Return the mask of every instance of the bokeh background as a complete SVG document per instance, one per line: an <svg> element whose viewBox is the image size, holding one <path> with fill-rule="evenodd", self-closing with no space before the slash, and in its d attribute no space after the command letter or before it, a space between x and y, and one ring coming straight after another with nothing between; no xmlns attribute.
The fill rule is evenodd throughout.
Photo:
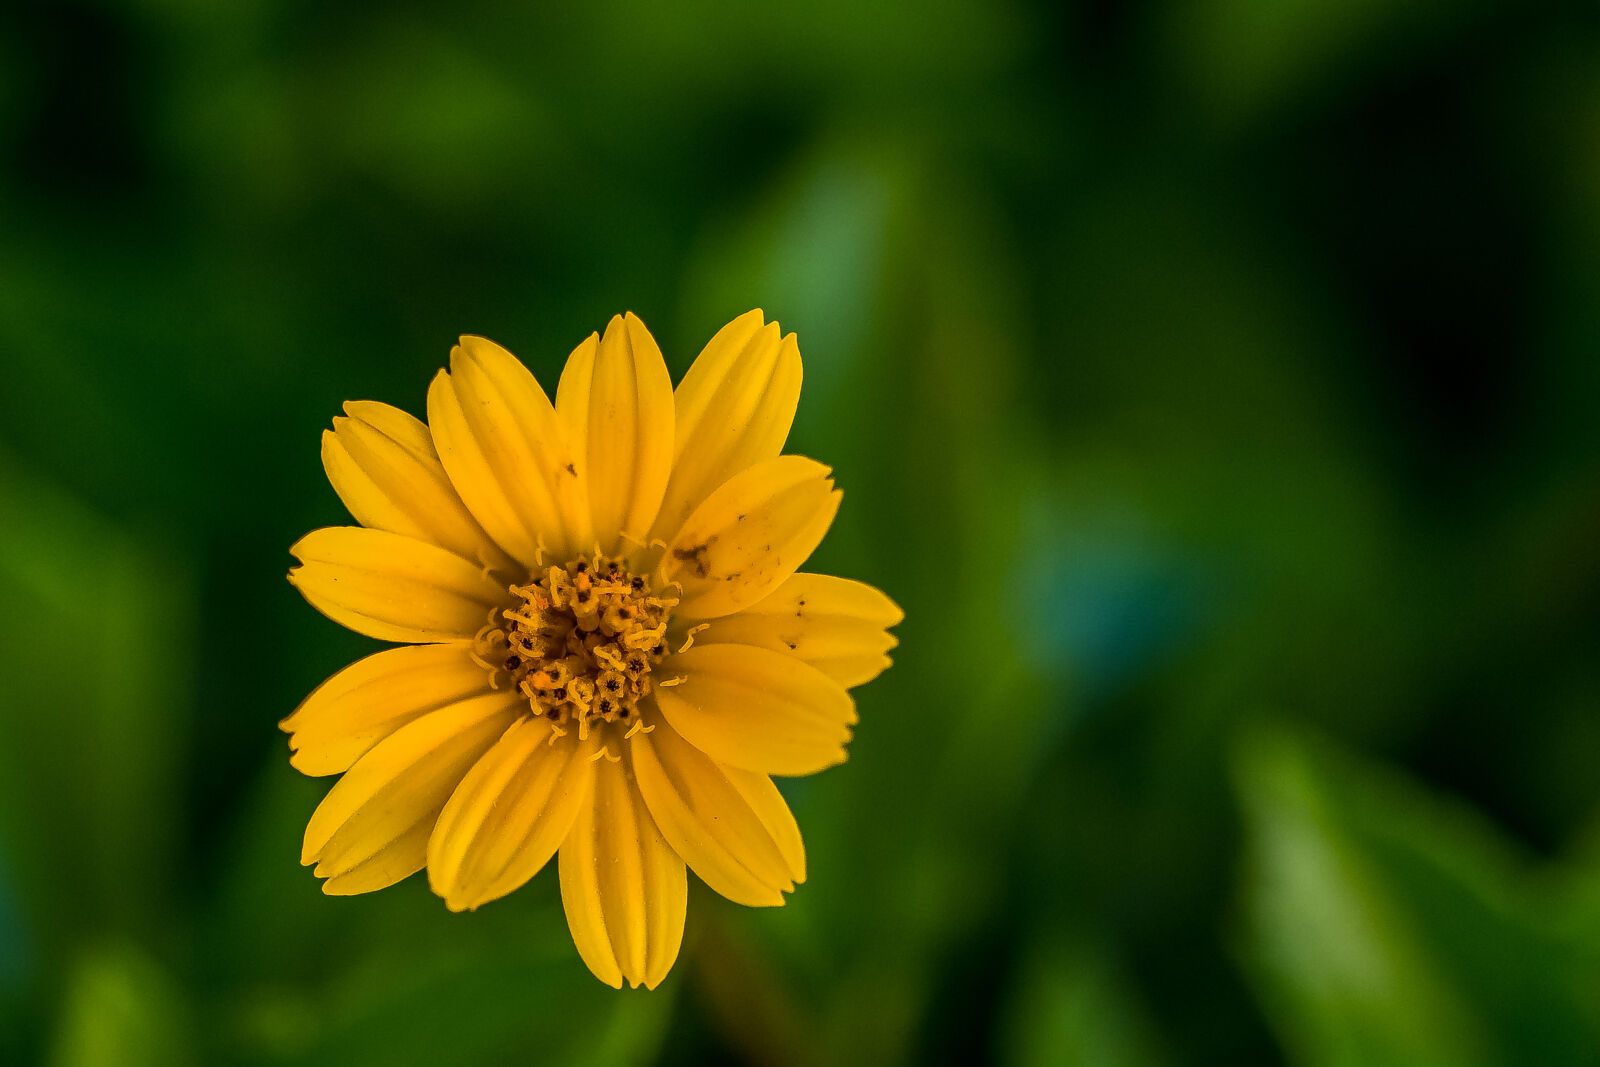
<svg viewBox="0 0 1600 1067"><path fill-rule="evenodd" d="M74 2L0 9L0 1063L78 1065L487 1063L1555 1064L1600 1062L1600 20L1590 4L1256 0L744 4L400 4ZM743 910L695 886L683 956L660 991L614 994L587 974L566 934L553 873L473 915L450 915L418 877L372 897L328 899L297 861L303 824L329 783L292 772L276 722L325 676L376 646L319 617L283 580L295 538L345 517L318 464L318 434L347 398L383 399L420 414L428 381L462 331L496 337L552 384L569 349L625 307L646 319L679 375L717 327L755 305L799 333L808 378L790 447L832 462L847 496L816 567L878 583L906 607L896 668L859 693L862 720L848 765L786 787L809 844L811 878L782 910Z"/></svg>

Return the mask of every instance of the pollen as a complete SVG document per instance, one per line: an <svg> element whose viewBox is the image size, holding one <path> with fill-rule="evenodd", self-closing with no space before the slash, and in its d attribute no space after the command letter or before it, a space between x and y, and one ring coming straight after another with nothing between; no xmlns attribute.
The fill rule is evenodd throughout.
<svg viewBox="0 0 1600 1067"><path fill-rule="evenodd" d="M581 740L604 723L620 723L630 728L640 722L639 702L652 692L652 671L668 652L666 635L670 614L679 598L655 593L648 577L629 573L618 560L598 553L536 572L525 585L510 585L510 605L495 609L474 640L475 659L490 672L492 685L514 689L526 697L533 714L547 718L559 734L575 729Z"/></svg>

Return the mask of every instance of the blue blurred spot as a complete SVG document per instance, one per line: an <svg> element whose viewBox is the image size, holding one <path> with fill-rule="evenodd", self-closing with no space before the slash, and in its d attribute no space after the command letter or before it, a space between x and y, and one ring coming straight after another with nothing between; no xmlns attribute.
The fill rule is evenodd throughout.
<svg viewBox="0 0 1600 1067"><path fill-rule="evenodd" d="M1121 693L1195 637L1208 615L1207 574L1202 562L1176 544L1163 540L1149 524L1127 514L1076 515L1070 528L1056 516L1041 516L1023 563L1025 577L1017 587L1030 591L1034 600L1026 652L1036 670L1069 681L1090 706Z"/></svg>

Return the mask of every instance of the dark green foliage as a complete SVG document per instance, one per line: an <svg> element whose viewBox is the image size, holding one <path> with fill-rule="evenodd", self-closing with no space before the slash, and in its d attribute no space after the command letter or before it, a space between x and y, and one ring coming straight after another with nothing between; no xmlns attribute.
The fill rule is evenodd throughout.
<svg viewBox="0 0 1600 1067"><path fill-rule="evenodd" d="M1600 176L1600 26L1583 5L1295 0L1052 3L551 5L79 3L0 12L0 1064L536 1063L1581 1064L1600 1043ZM297 861L304 822L328 784L292 772L276 723L321 679L374 646L316 615L284 581L288 544L344 516L319 467L318 434L347 398L383 399L415 412L458 332L503 341L551 387L568 350L626 307L650 324L678 376L719 325L755 305L799 333L807 377L791 447L833 464L847 496L814 567L880 584L907 609L895 669L859 693L862 723L845 767L785 786L806 836L811 876L784 910L749 911L695 889L682 959L657 994L615 994L592 979L570 945L552 872L475 914L450 915L419 878L367 898L326 899Z"/></svg>

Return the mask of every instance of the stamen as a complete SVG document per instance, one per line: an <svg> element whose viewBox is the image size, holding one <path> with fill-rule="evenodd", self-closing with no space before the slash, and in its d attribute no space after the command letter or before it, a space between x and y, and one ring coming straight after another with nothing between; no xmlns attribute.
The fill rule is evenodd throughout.
<svg viewBox="0 0 1600 1067"><path fill-rule="evenodd" d="M678 655L686 652L693 645L695 636L700 632L710 628L710 623L702 623L691 627L686 632L685 639L677 650Z"/></svg>
<svg viewBox="0 0 1600 1067"><path fill-rule="evenodd" d="M493 579L493 569L487 560L481 549L474 548L474 560L479 564L481 577Z"/></svg>
<svg viewBox="0 0 1600 1067"><path fill-rule="evenodd" d="M655 685L679 684L682 678L657 681L651 674L668 653L666 638L670 614L679 599L669 592L654 590L649 576L633 573L598 550L559 567L542 559L527 584L508 586L514 602L491 611L488 624L473 637L471 657L490 674L490 686L499 690L504 682L528 700L531 711L550 722L550 743L574 730L581 741L606 724L617 723L627 727L623 739L648 730L638 709Z"/></svg>

